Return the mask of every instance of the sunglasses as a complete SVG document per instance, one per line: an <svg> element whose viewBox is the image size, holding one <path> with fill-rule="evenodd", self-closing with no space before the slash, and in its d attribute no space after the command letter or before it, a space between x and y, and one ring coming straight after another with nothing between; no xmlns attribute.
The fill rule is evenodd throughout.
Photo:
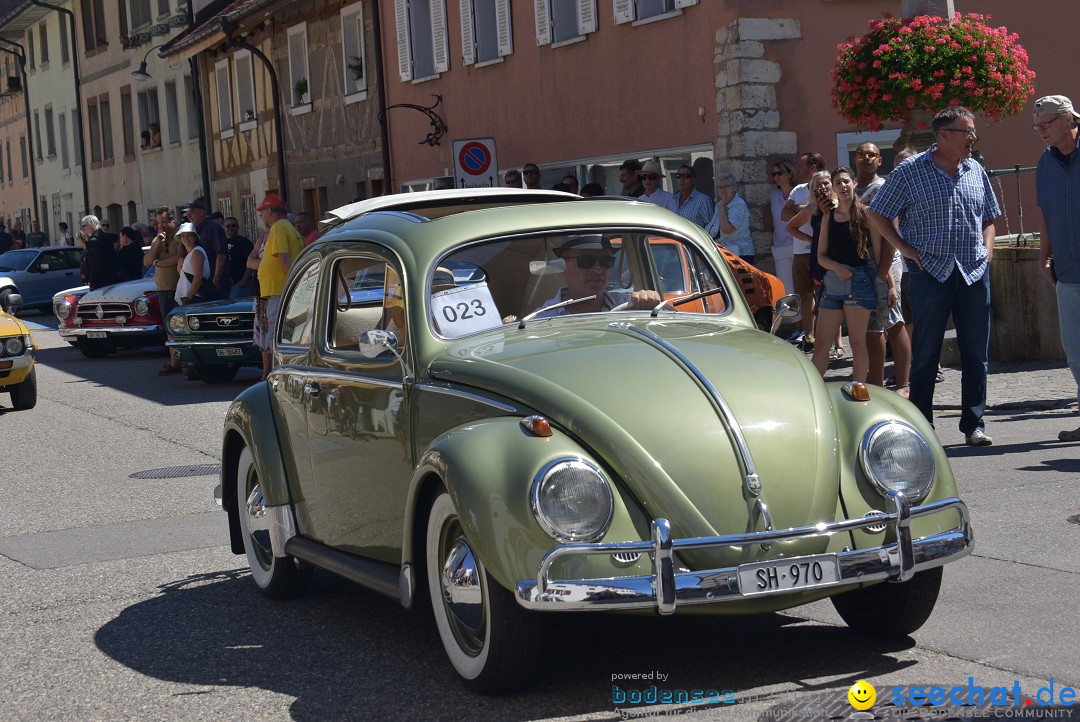
<svg viewBox="0 0 1080 722"><path fill-rule="evenodd" d="M616 259L612 256L577 256L574 259L578 268L583 269L591 269L598 264L602 269L609 269L613 267Z"/></svg>
<svg viewBox="0 0 1080 722"><path fill-rule="evenodd" d="M657 174L653 173L644 174L639 174L639 178L643 180L647 180L654 181L659 179L661 177Z"/></svg>
<svg viewBox="0 0 1080 722"><path fill-rule="evenodd" d="M878 154L866 151L860 151L855 154L855 158L863 158L871 160L876 160L879 156Z"/></svg>
<svg viewBox="0 0 1080 722"><path fill-rule="evenodd" d="M678 179L690 179L696 177L692 174L683 172L684 173L676 173L675 176Z"/></svg>

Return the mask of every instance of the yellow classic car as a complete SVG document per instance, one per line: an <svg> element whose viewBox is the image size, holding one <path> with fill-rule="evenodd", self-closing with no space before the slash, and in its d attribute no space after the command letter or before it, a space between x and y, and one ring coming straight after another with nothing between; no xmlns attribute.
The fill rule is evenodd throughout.
<svg viewBox="0 0 1080 722"><path fill-rule="evenodd" d="M36 405L37 397L36 373L34 367L36 347L27 326L17 318L0 309L0 393L10 393L12 407L16 410L24 410L32 408Z"/></svg>

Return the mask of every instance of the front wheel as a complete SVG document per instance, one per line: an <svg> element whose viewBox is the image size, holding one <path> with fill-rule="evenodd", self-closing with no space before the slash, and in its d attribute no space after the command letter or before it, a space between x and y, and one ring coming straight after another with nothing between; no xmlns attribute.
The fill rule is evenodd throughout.
<svg viewBox="0 0 1080 722"><path fill-rule="evenodd" d="M538 620L515 602L512 595L488 575L482 563L470 547L450 495L443 491L434 501L428 518L426 541L426 563L428 586L437 627L447 656L467 687L481 694L502 694L528 685L539 660L540 632Z"/></svg>
<svg viewBox="0 0 1080 722"><path fill-rule="evenodd" d="M237 364L194 364L194 371L198 378L206 383L211 384L225 383L234 379L237 374L239 367Z"/></svg>
<svg viewBox="0 0 1080 722"><path fill-rule="evenodd" d="M36 369L32 368L30 372L24 380L10 389L10 396L12 405L15 410L27 410L32 408L36 405L37 397Z"/></svg>
<svg viewBox="0 0 1080 722"><path fill-rule="evenodd" d="M312 576L312 568L302 567L294 557L274 557L270 540L269 521L259 477L250 449L246 446L241 453L237 466L237 506L245 549L253 580L265 596L275 599L283 599L298 596L305 591Z"/></svg>
<svg viewBox="0 0 1080 722"><path fill-rule="evenodd" d="M853 631L864 636L879 638L894 638L906 636L921 628L933 611L938 597L943 571L941 566L915 574L909 581L897 583L884 582L832 596L831 600L837 612Z"/></svg>
<svg viewBox="0 0 1080 722"><path fill-rule="evenodd" d="M99 339L92 339L85 337L79 337L76 344L82 354L87 358L94 359L104 357L116 351L116 346L107 340Z"/></svg>

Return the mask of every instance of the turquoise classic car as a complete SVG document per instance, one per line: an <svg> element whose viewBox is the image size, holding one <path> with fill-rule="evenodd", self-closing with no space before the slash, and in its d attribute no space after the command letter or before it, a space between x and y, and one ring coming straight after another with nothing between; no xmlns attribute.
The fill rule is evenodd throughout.
<svg viewBox="0 0 1080 722"><path fill-rule="evenodd" d="M301 594L317 566L399 600L406 609L430 603L448 659L470 689L497 694L529 683L542 656L539 619L543 613L616 611L744 614L784 609L829 597L848 625L864 635L903 636L922 626L936 604L943 565L969 554L974 543L968 515L935 432L911 404L891 391L856 383L825 383L799 350L758 328L728 267L702 229L652 204L511 190L458 190L381 198L341 209L322 237L295 260L283 293L270 378L242 392L226 415L222 453L222 503L229 516L232 550L247 556L255 584L270 598ZM656 258L676 244L685 267L665 272ZM380 278L381 292L358 298L351 291ZM787 297L778 304L778 317L794 313Z"/></svg>
<svg viewBox="0 0 1080 722"><path fill-rule="evenodd" d="M261 352L253 343L254 319L254 298L228 299L176 306L164 320L168 334L167 347L177 353L183 362L192 364L193 371L204 382L213 384L232 381L241 366L262 366Z"/></svg>

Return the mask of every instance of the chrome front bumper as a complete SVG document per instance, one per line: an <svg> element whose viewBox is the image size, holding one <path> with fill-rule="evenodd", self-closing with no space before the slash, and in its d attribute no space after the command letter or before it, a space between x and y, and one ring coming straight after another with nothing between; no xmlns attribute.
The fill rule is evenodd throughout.
<svg viewBox="0 0 1080 722"><path fill-rule="evenodd" d="M837 553L841 578L832 588L879 580L906 581L918 572L959 559L972 551L974 542L966 505L956 497L911 508L904 494L895 491L889 495L895 511L860 518L789 529L700 538L672 539L668 519L657 519L652 522L652 541L570 544L554 548L542 559L537 578L520 581L516 586L516 601L526 608L545 611L657 609L661 614L674 614L677 604L711 604L752 598L740 593L736 567L676 573L673 555L676 550L748 545L824 536L882 524L893 527L897 541L888 545ZM552 564L566 556L640 552L652 557L653 575L574 580L549 580ZM911 519L945 511L954 508L961 519L958 527L913 541L910 529Z"/></svg>
<svg viewBox="0 0 1080 722"><path fill-rule="evenodd" d="M222 346L220 347L243 346L251 346L255 343L251 337L245 338L216 338L194 339L171 338L166 342L166 346L171 347Z"/></svg>
<svg viewBox="0 0 1080 722"><path fill-rule="evenodd" d="M80 337L92 332L106 332L109 336L118 335L149 334L164 334L165 330L163 325L136 325L134 326L96 327L62 327L58 328L58 332L61 337Z"/></svg>

